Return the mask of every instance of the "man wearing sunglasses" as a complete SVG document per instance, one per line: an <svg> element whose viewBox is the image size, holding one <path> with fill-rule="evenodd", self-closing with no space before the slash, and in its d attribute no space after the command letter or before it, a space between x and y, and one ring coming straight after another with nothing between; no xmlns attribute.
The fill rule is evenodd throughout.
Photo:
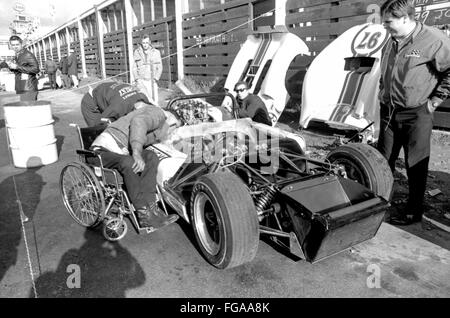
<svg viewBox="0 0 450 318"><path fill-rule="evenodd" d="M260 123L271 125L271 123L266 106L259 96L249 93L248 85L245 81L240 81L235 84L234 90L236 93L236 99L239 106L237 112L239 118L250 118L254 121Z"/></svg>

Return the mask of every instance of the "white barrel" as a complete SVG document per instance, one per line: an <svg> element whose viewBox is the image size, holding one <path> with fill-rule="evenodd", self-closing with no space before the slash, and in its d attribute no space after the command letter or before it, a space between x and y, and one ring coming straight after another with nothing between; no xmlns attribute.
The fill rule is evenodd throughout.
<svg viewBox="0 0 450 318"><path fill-rule="evenodd" d="M19 168L27 168L50 164L56 162L58 158L55 134L54 133L54 122L51 110L51 103L47 101L27 101L25 102L17 102L4 105L4 114L9 140L9 144L11 151L14 165Z"/></svg>

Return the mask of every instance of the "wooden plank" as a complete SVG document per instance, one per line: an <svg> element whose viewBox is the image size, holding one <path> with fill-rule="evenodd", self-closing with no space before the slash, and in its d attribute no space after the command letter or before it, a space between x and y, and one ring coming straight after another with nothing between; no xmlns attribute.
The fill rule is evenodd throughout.
<svg viewBox="0 0 450 318"><path fill-rule="evenodd" d="M356 16L367 15L367 0L365 1L360 1L349 3L345 3L345 1L342 5L336 6L324 7L317 9L310 10L296 13L288 14L286 18L286 23L287 25L324 20L334 19L338 18Z"/></svg>
<svg viewBox="0 0 450 318"><path fill-rule="evenodd" d="M434 127L445 128L449 129L450 127L450 112L439 111L439 109L435 111L434 116Z"/></svg>
<svg viewBox="0 0 450 318"><path fill-rule="evenodd" d="M183 20L187 20L189 18L202 16L219 11L225 10L231 8L246 5L249 3L253 3L261 0L235 0L233 1L227 2L223 5L212 8L197 11L184 14L183 15Z"/></svg>
<svg viewBox="0 0 450 318"><path fill-rule="evenodd" d="M247 34L244 29L240 29L235 32L224 34L220 34L207 36L203 37L187 39L183 39L183 47L189 47L195 45L220 45L224 43L228 43L237 42L242 43L247 39Z"/></svg>
<svg viewBox="0 0 450 318"><path fill-rule="evenodd" d="M184 67L185 73L186 75L191 74L227 74L231 66L229 67L200 67L186 66Z"/></svg>
<svg viewBox="0 0 450 318"><path fill-rule="evenodd" d="M232 43L232 44L217 46L202 47L198 48L198 47L188 49L183 52L183 56L186 57L198 55L202 56L203 55L223 55L227 54L228 55L235 54L239 51L240 47L240 43Z"/></svg>
<svg viewBox="0 0 450 318"><path fill-rule="evenodd" d="M184 64L187 65L230 65L233 63L235 56L210 56L206 57L185 57L184 60Z"/></svg>
<svg viewBox="0 0 450 318"><path fill-rule="evenodd" d="M360 16L357 18L349 21L335 22L336 23L319 24L297 28L289 28L289 31L299 36L300 38L313 37L315 36L320 37L331 35L340 35L347 30L352 27L356 25L365 23L367 19L368 14L367 16Z"/></svg>
<svg viewBox="0 0 450 318"><path fill-rule="evenodd" d="M212 13L204 16L193 19L183 21L183 28L186 29L212 24L219 23L232 19L244 17L248 17L248 12L247 5L244 6L233 8L229 10Z"/></svg>
<svg viewBox="0 0 450 318"><path fill-rule="evenodd" d="M339 1L333 0L288 0L286 6L287 11L296 10L300 8L305 8L323 5L326 4L335 3ZM377 0L369 0L373 3Z"/></svg>
<svg viewBox="0 0 450 318"><path fill-rule="evenodd" d="M242 17L244 18L239 18L228 21L225 23L218 24L213 26L207 26L194 28L187 30L183 30L183 38L186 38L190 36L203 35L220 33L224 32L228 32L232 29L237 29L241 28L244 29L248 28L248 21L249 21L248 17Z"/></svg>
<svg viewBox="0 0 450 318"><path fill-rule="evenodd" d="M319 39L321 40L305 41L305 43L308 47L311 53L312 52L319 52L321 51L333 41L333 39Z"/></svg>

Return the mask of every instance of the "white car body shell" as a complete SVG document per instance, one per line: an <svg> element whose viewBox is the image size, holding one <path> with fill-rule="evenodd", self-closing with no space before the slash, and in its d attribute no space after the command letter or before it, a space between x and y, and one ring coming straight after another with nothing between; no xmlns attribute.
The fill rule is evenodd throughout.
<svg viewBox="0 0 450 318"><path fill-rule="evenodd" d="M379 103L378 99L380 72L380 64L382 49L390 36L381 24L374 24L368 23L352 27L328 45L313 61L308 69L304 79L302 95L302 109L300 119L300 126L306 129L311 121L323 122L333 127L342 128L350 128L358 130L367 127L371 122L376 122L370 128L371 139L377 139L379 131ZM365 57L373 58L373 66L345 70L346 59Z"/></svg>

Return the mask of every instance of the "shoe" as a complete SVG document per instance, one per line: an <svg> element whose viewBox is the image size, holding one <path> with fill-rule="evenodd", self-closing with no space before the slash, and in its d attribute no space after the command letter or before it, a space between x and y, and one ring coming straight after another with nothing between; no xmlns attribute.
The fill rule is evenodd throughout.
<svg viewBox="0 0 450 318"><path fill-rule="evenodd" d="M148 207L144 207L137 210L137 215L141 228L149 228L158 229L166 226L178 220L178 215L171 215L167 216L163 214L155 202Z"/></svg>
<svg viewBox="0 0 450 318"><path fill-rule="evenodd" d="M421 222L422 218L421 214L420 216L419 216L408 214L404 215L403 213L403 215L395 216L390 219L389 223L393 225L404 226L410 225L416 223Z"/></svg>

